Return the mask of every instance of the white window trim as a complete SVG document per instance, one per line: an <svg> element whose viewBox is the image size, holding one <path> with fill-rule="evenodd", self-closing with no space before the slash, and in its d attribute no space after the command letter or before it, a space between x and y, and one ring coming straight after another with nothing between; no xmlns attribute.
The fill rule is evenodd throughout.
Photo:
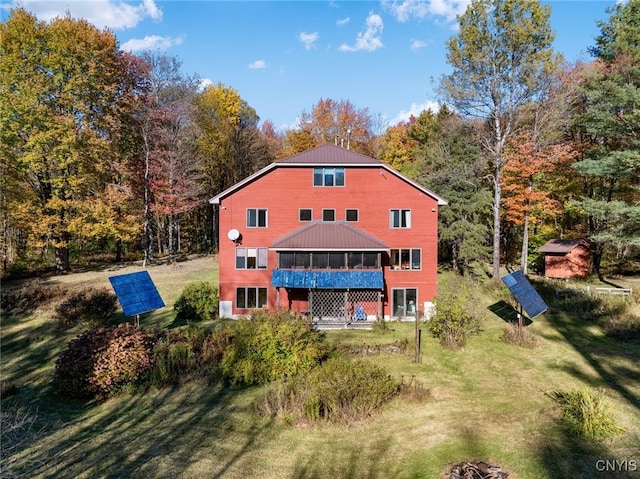
<svg viewBox="0 0 640 479"><path fill-rule="evenodd" d="M261 286L237 286L235 289L235 294L234 301L236 309L260 309L264 308L268 306L268 288ZM245 295L245 302L247 301L248 295L248 290L255 290L256 294L256 307L241 306L237 304L238 294L238 289L244 289ZM266 303L261 305L259 304L260 290L264 289L266 293Z"/></svg>
<svg viewBox="0 0 640 479"><path fill-rule="evenodd" d="M353 223L359 222L359 209L357 208L345 208L345 221L351 222L355 222ZM357 219L355 220L348 220L347 217L347 212L349 211L355 211L356 213Z"/></svg>
<svg viewBox="0 0 640 479"><path fill-rule="evenodd" d="M268 226L268 208L247 208L246 211L246 227L249 228L267 228ZM254 226L250 226L249 223L249 211L255 211L256 217L256 225ZM259 212L264 210L265 214L265 225L260 227L259 222Z"/></svg>
<svg viewBox="0 0 640 479"><path fill-rule="evenodd" d="M389 225L390 229L411 229L412 225L412 218L411 209L401 209L395 208L397 209L390 209L389 220ZM398 218L400 226L394 226L394 212L398 212L400 218ZM402 220L405 212L406 214L406 226L402 226Z"/></svg>

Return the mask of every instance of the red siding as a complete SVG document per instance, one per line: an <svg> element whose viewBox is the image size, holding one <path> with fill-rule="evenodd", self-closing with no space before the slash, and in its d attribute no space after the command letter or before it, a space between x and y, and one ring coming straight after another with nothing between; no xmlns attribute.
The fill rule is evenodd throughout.
<svg viewBox="0 0 640 479"><path fill-rule="evenodd" d="M547 254L545 257L545 276L551 278L564 279L579 278L588 276L589 272L589 263L590 255L588 249L582 246L578 246L566 254Z"/></svg>
<svg viewBox="0 0 640 479"><path fill-rule="evenodd" d="M314 220L322 218L322 209L336 209L335 220L344 220L346 208L359 210L359 221L351 224L381 239L391 248L420 248L422 252L422 269L418 271L391 271L386 267L384 273L386 284L384 314L388 315L392 288L418 288L418 304L433 299L437 291L437 227L438 205L436 200L387 170L376 166L345 168L345 187L313 187L313 167L293 167L279 166L220 200L220 301L232 301L234 305L233 314L243 314L248 311L235 309L235 288L239 286L268 287L268 308L276 308L276 290L270 287L271 271L277 267L276 251L269 251L267 270L235 270L235 244L227 238L227 232L234 227L242 233L242 247L269 247L274 240L305 224L298 221L299 208L312 208ZM246 208L268 208L268 228L247 228L246 223ZM390 209L411 209L411 229L390 229L389 224ZM281 290L281 305L289 305L285 292ZM294 306L302 303L295 301Z"/></svg>

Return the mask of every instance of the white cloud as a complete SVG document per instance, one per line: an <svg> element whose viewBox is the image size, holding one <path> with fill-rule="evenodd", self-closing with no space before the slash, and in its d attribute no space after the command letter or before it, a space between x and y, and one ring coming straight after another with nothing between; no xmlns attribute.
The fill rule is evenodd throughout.
<svg viewBox="0 0 640 479"><path fill-rule="evenodd" d="M451 21L455 20L457 15L463 14L471 0L394 0L392 1L384 1L383 6L400 22L405 22L413 18L423 19L429 16L444 17L447 21Z"/></svg>
<svg viewBox="0 0 640 479"><path fill-rule="evenodd" d="M428 44L424 41L420 40L412 40L411 47L410 45L411 50L418 50L426 47L427 45Z"/></svg>
<svg viewBox="0 0 640 479"><path fill-rule="evenodd" d="M203 91L210 86L214 85L213 84L212 80L211 80L208 78L204 78L200 80L198 87L198 91L201 92Z"/></svg>
<svg viewBox="0 0 640 479"><path fill-rule="evenodd" d="M263 60L257 60L253 62L247 66L251 69L265 69L266 67L266 62Z"/></svg>
<svg viewBox="0 0 640 479"><path fill-rule="evenodd" d="M301 42L305 45L305 50L309 50L314 47L315 42L318 40L319 36L320 35L316 32L311 33L301 32L298 37Z"/></svg>
<svg viewBox="0 0 640 479"><path fill-rule="evenodd" d="M83 18L100 29L107 28L118 30L134 27L146 18L158 21L162 20L163 12L157 6L154 0L143 0L137 4L125 3L119 0L21 0L13 0L12 7L22 7L36 15L40 20L49 21L57 17L64 17L68 11L73 18Z"/></svg>
<svg viewBox="0 0 640 479"><path fill-rule="evenodd" d="M131 39L122 44L121 50L134 52L148 50L165 50L174 45L180 45L183 41L183 37L164 37L156 35L148 35L141 39Z"/></svg>
<svg viewBox="0 0 640 479"><path fill-rule="evenodd" d="M339 26L343 26L349 23L350 21L350 17L345 17L347 18L337 20L336 24Z"/></svg>
<svg viewBox="0 0 640 479"><path fill-rule="evenodd" d="M408 111L403 110L398 113L389 123L390 126L394 126L402 122L408 121L411 116L418 117L422 112L426 110L430 110L435 113L439 111L440 107L438 103L433 101L428 101L422 104L412 103Z"/></svg>
<svg viewBox="0 0 640 479"><path fill-rule="evenodd" d="M372 12L370 12L367 18L364 31L360 32L357 37L356 42L354 46L350 46L346 44L342 44L339 48L340 51L358 51L362 50L369 51L374 51L383 46L381 39L381 35L383 28L383 22L380 16Z"/></svg>

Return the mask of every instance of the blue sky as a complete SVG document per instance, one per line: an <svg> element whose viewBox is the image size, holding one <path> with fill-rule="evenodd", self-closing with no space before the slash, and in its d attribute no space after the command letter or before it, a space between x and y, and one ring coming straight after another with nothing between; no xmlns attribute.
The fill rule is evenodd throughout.
<svg viewBox="0 0 640 479"><path fill-rule="evenodd" d="M73 17L83 17L98 27L111 29L117 37L122 49L138 52L147 48L181 58L183 72L200 76L204 82L221 83L236 90L263 120L271 120L278 129L292 127L303 111L309 112L320 99L348 100L360 109L367 108L372 116L394 124L437 104L435 86L441 75L451 72L446 60L446 40L456 33L456 14L462 13L470 0L311 1L115 0L14 0L12 6L22 6L45 21L69 11ZM568 60L589 59L587 52L599 31L595 22L609 18L606 10L614 1L564 1L548 1L552 9L551 23L556 35L555 49ZM4 2L3 20L8 13Z"/></svg>

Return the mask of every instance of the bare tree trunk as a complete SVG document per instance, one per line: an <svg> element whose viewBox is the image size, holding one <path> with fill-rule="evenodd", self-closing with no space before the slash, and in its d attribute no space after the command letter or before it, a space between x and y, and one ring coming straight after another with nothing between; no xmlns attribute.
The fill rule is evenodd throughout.
<svg viewBox="0 0 640 479"><path fill-rule="evenodd" d="M497 162L494 184L494 190L493 213L494 220L493 231L493 268L492 275L493 279L498 279L500 274L500 250L501 228L501 183L502 169Z"/></svg>
<svg viewBox="0 0 640 479"><path fill-rule="evenodd" d="M525 211L523 239L521 258L521 270L524 275L528 274L527 273L528 255L529 228L529 209L527 204Z"/></svg>
<svg viewBox="0 0 640 479"><path fill-rule="evenodd" d="M152 223L150 203L150 188L149 184L150 166L149 149L150 147L146 133L143 132L143 136L145 148L145 171L143 181L144 220L143 233L143 243L144 251L143 268L146 268L148 261L151 260L153 252L153 240Z"/></svg>

